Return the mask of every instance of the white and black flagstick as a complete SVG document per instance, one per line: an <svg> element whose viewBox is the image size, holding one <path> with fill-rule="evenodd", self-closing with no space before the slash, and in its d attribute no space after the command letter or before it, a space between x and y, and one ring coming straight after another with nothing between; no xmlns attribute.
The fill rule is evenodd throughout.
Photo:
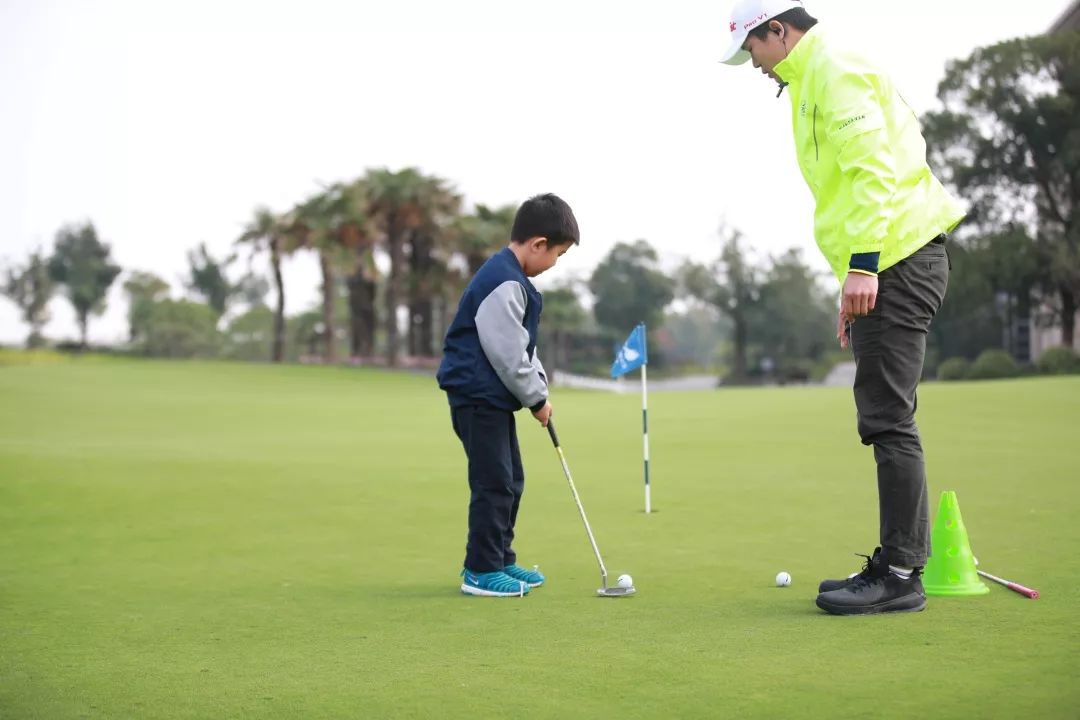
<svg viewBox="0 0 1080 720"><path fill-rule="evenodd" d="M651 513L651 492L649 472L649 448L648 431L647 408L647 362L642 364L641 368L642 390L643 430L644 485L645 491L645 514Z"/></svg>

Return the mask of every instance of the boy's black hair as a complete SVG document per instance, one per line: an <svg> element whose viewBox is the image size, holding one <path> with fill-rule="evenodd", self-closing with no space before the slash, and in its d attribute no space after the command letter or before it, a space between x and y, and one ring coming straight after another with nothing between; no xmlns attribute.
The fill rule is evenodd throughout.
<svg viewBox="0 0 1080 720"><path fill-rule="evenodd" d="M515 243L522 243L534 237L546 237L549 246L558 246L579 243L579 231L576 219L569 205L556 195L548 193L532 197L520 206L516 214L511 233L511 240Z"/></svg>
<svg viewBox="0 0 1080 720"><path fill-rule="evenodd" d="M770 21L774 20L787 25L804 32L817 24L818 20L810 15L804 8L792 8L770 19ZM768 21L755 27L749 31L749 34L756 37L760 40L765 40L769 31Z"/></svg>

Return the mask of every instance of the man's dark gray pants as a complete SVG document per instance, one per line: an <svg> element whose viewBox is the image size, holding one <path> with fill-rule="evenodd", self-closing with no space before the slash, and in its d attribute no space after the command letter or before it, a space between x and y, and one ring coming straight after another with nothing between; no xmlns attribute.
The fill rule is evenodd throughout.
<svg viewBox="0 0 1080 720"><path fill-rule="evenodd" d="M879 273L879 286L875 310L849 324L849 335L857 367L854 385L858 431L864 444L873 446L877 468L880 514L880 543L886 562L897 566L924 567L929 555L929 509L923 450L914 417L917 404L916 391L923 369L928 329L944 298L949 276L949 266L944 237L939 236L903 261Z"/></svg>

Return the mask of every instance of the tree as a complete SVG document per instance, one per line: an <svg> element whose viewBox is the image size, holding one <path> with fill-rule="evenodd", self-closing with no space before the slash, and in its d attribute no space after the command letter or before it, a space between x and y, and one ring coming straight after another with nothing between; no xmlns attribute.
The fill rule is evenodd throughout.
<svg viewBox="0 0 1080 720"><path fill-rule="evenodd" d="M263 304L253 306L230 320L223 334L224 345L223 356L232 359L251 361L266 360L266 346L274 330L274 313Z"/></svg>
<svg viewBox="0 0 1080 720"><path fill-rule="evenodd" d="M119 266L112 264L110 257L110 247L99 240L96 230L92 223L88 222L79 225L67 225L57 233L54 252L49 262L49 274L53 281L64 286L66 294L74 309L79 327L81 348L86 348L89 316L102 314L105 309L107 292L121 270Z"/></svg>
<svg viewBox="0 0 1080 720"><path fill-rule="evenodd" d="M471 214L460 216L455 224L454 232L456 249L464 257L470 277L476 273L484 262L493 254L509 243L513 223L517 210L517 205L505 205L493 208L478 203Z"/></svg>
<svg viewBox="0 0 1080 720"><path fill-rule="evenodd" d="M345 184L335 183L298 205L291 214L287 224L289 234L296 246L314 249L318 253L322 284L322 317L323 361L334 364L337 360L337 301L339 294L338 278L341 271L354 263L355 248L363 239L364 209L356 192Z"/></svg>
<svg viewBox="0 0 1080 720"><path fill-rule="evenodd" d="M691 365L695 368L713 368L719 360L721 341L731 336L730 322L726 316L722 316L714 306L699 302L691 302L676 312L669 312L664 321L664 330L668 340L666 354L671 364L677 366Z"/></svg>
<svg viewBox="0 0 1080 720"><path fill-rule="evenodd" d="M769 358L781 379L806 381L809 377L813 363L821 358L835 342L836 301L825 291L814 271L802 262L800 250L792 249L772 260L760 283L748 333L750 344L756 347L763 358Z"/></svg>
<svg viewBox="0 0 1080 720"><path fill-rule="evenodd" d="M567 340L570 334L580 330L586 322L587 315L573 286L566 285L550 289L543 293L543 320L542 325L553 337L553 351L548 370L565 369L569 367Z"/></svg>
<svg viewBox="0 0 1080 720"><path fill-rule="evenodd" d="M418 255L422 274L427 275L431 261L431 245L434 232L443 227L448 218L456 213L460 201L444 180L424 176L413 166L394 172L384 168L366 173L367 208L390 258L390 271L385 290L387 345L387 364L395 366L401 352L401 329L397 323L397 314L405 295L406 274L410 271L408 260L409 254ZM431 351L431 314L428 302L431 291L428 283L417 284L417 295L412 299L423 301L424 306L420 313L420 325L428 324L421 334L420 345L427 345L426 351Z"/></svg>
<svg viewBox="0 0 1080 720"><path fill-rule="evenodd" d="M595 269L588 283L589 289L595 299L593 310L598 324L609 332L612 338L622 339L637 323L644 322L650 330L658 329L665 308L674 296L674 281L660 270L656 251L646 240L639 240L632 244L618 242Z"/></svg>
<svg viewBox="0 0 1080 720"><path fill-rule="evenodd" d="M31 327L27 340L27 347L31 349L44 345L43 328L50 318L48 304L56 288L49 273L48 261L40 249L31 254L25 266L21 267L14 266L6 269L0 291L17 305L22 312L24 321Z"/></svg>
<svg viewBox="0 0 1080 720"><path fill-rule="evenodd" d="M142 338L154 304L166 298L170 289L168 283L153 273L138 271L133 271L124 283L123 288L128 297L129 341L134 344L138 343Z"/></svg>
<svg viewBox="0 0 1080 720"><path fill-rule="evenodd" d="M281 362L284 358L285 334L285 291L282 272L282 259L291 249L288 244L289 235L281 219L266 207L260 206L255 209L254 213L237 242L251 246L254 252L265 252L269 256L276 295L273 324L271 352L271 362Z"/></svg>
<svg viewBox="0 0 1080 720"><path fill-rule="evenodd" d="M145 354L157 357L179 358L214 357L221 347L221 336L217 329L218 311L208 305L187 300L174 300L166 299L152 304L144 326L140 329L141 340L139 347Z"/></svg>
<svg viewBox="0 0 1080 720"><path fill-rule="evenodd" d="M719 259L708 265L685 263L680 272L680 279L686 293L714 306L731 321L733 349L731 370L727 378L728 382L744 382L748 376L748 354L750 325L759 299L759 282L758 272L749 261L740 245L742 234L733 229L721 228L721 238L726 236Z"/></svg>
<svg viewBox="0 0 1080 720"><path fill-rule="evenodd" d="M1007 225L1029 228L1034 239L1029 248L1039 262L1042 292L1057 298L1065 343L1074 343L1074 318L1080 302L1080 33L1074 32L1014 40L975 50L967 59L950 62L937 92L945 110L927 115L924 121L931 161L940 176L972 204L968 222L972 233L990 234Z"/></svg>
<svg viewBox="0 0 1080 720"><path fill-rule="evenodd" d="M460 209L461 199L443 179L428 175L420 180L417 200L422 213L419 225L412 230L409 237L409 267L410 273L408 287L409 322L408 347L410 355L432 357L435 353L435 300L444 298L444 287L450 253L451 226Z"/></svg>
<svg viewBox="0 0 1080 720"><path fill-rule="evenodd" d="M187 288L216 312L219 318L224 315L232 298L237 294L237 286L231 283L227 274L228 267L235 261L235 254L219 260L210 255L205 243L201 243L196 249L188 252L189 276L185 284Z"/></svg>

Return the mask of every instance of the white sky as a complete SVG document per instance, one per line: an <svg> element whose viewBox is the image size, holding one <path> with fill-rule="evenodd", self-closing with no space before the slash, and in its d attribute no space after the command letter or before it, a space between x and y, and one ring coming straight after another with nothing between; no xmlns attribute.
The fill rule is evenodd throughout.
<svg viewBox="0 0 1080 720"><path fill-rule="evenodd" d="M203 241L218 255L227 252L257 203L284 211L326 182L356 178L368 168L413 166L451 181L469 204L518 202L537 192L556 192L572 203L582 228L582 242L543 281L588 274L614 242L645 238L661 251L666 265L715 257L720 219L742 230L759 254L777 254L794 245L823 270L812 239L812 204L793 158L788 99L775 100L775 86L749 66L732 68L715 62L726 38L728 0L548 0L542 3L507 0L214 1L112 0L0 0L0 263L23 260L37 246L48 248L61 224L90 218L124 270L151 270L171 281L178 295L188 249ZM1043 32L1064 8L1065 0L1029 0L1021 5L974 0L806 0L809 11L886 67L916 112L931 110L946 61L998 40ZM288 313L300 312L316 300L319 280L315 261L302 255L286 264ZM120 277L105 315L90 322L92 341L120 342L127 332ZM13 303L0 298L0 342L21 343L27 332ZM55 298L47 336L75 337L73 314L66 299Z"/></svg>

